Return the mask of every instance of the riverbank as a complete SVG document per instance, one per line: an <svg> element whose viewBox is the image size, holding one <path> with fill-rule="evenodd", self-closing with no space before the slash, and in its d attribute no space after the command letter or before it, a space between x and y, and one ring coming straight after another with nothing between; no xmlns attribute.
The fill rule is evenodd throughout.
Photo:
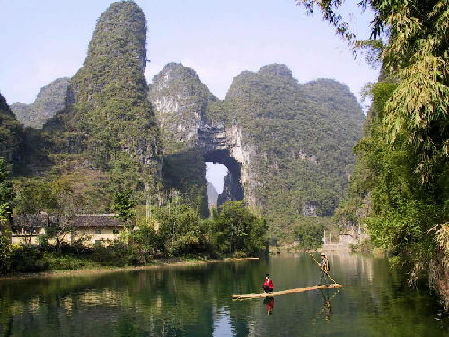
<svg viewBox="0 0 449 337"><path fill-rule="evenodd" d="M166 259L156 260L146 265L140 266L127 266L123 267L109 266L93 269L58 270L54 270L32 273L14 273L0 276L0 282L6 280L14 280L40 278L54 278L72 276L87 276L111 273L129 271L149 270L168 267L172 268L204 265L210 263L240 262L245 261L259 260L259 258L251 257L246 258L235 258L213 259Z"/></svg>

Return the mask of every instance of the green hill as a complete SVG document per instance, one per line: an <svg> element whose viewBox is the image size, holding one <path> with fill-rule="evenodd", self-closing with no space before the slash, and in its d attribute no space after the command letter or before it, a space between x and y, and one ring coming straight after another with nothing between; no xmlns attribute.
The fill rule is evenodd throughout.
<svg viewBox="0 0 449 337"><path fill-rule="evenodd" d="M261 68L257 73L246 71L235 77L224 101L211 104L207 116L211 123L223 123L227 129L237 125L240 131L247 159L245 176L251 177L244 182L245 196L269 218L275 233L281 233L298 221L298 217L306 215L331 215L343 194L354 162L352 147L361 136L364 116L355 98L346 86L332 80L322 79L301 85L292 77L292 73L285 65L273 64Z"/></svg>

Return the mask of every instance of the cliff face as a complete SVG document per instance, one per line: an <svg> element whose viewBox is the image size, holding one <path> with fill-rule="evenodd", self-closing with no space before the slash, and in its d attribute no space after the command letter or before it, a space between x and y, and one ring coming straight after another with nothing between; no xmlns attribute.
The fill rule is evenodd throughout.
<svg viewBox="0 0 449 337"><path fill-rule="evenodd" d="M209 102L216 100L207 87L202 83L194 70L175 63L170 63L165 66L162 71L153 78L153 83L150 87L149 94L149 98L155 108L155 113L160 126L163 137L165 153L169 153L176 152L183 148L196 147L198 139L198 130L202 125L207 108Z"/></svg>
<svg viewBox="0 0 449 337"><path fill-rule="evenodd" d="M164 145L164 160L163 171L164 179L168 187L178 189L192 205L201 209L203 214L207 214L206 168L202 150L199 146L199 130L204 123L204 118L208 104L216 99L201 81L195 71L180 64L170 63L165 66L162 71L153 78L153 82L149 88L149 98L155 109L155 115L161 129L162 140Z"/></svg>
<svg viewBox="0 0 449 337"><path fill-rule="evenodd" d="M23 137L23 132L22 128L20 124L16 119L13 113L7 103L5 98L0 94L0 157L4 158L10 162L18 162L20 158L19 153L20 149L22 145Z"/></svg>
<svg viewBox="0 0 449 337"><path fill-rule="evenodd" d="M226 177L224 191L218 198L218 204L228 200L237 200L243 198L251 205L259 208L282 232L282 227L299 216L330 215L340 199L353 163L352 147L361 135L364 118L359 105L347 87L333 80L323 79L300 85L286 66L277 64L262 67L257 73L245 71L235 78L224 100L219 102L200 81L194 71L176 64L169 64L156 76L150 90L151 100L156 108L156 115L162 126L169 154L177 154L172 157L180 159L188 150L195 152L198 168L200 161L218 162L227 166L230 174ZM169 169L177 168L176 181L186 183L187 170L180 160ZM169 181L175 175L169 174ZM204 173L198 171L198 177Z"/></svg>
<svg viewBox="0 0 449 337"><path fill-rule="evenodd" d="M284 65L275 64L263 67L256 73L246 71L235 77L224 101L210 105L207 116L211 124L223 124L232 155L241 166L241 177L245 198L248 202L262 210L278 231L301 215L331 215L343 193L354 159L351 149L361 135L364 118L359 105L346 86L332 80L319 80L301 85L293 78L290 70Z"/></svg>
<svg viewBox="0 0 449 337"><path fill-rule="evenodd" d="M16 117L24 126L39 129L50 119L55 116L56 113L66 108L69 97L67 97L69 83L70 79L68 78L60 78L43 87L42 87L36 99L32 104L17 103L11 104L11 110L15 113Z"/></svg>

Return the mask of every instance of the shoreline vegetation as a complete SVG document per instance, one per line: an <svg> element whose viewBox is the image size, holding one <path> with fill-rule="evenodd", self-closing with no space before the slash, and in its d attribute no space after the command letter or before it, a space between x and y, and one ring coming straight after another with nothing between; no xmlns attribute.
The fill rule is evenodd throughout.
<svg viewBox="0 0 449 337"><path fill-rule="evenodd" d="M16 273L36 273L57 270L80 270L132 266L138 267L169 259L201 259L208 260L230 258L244 258L261 256L266 252L267 242L266 236L267 226L265 219L254 213L242 202L226 202L208 218L201 218L199 211L179 201L153 209L152 217L148 219L135 214L134 205L127 208L128 216L118 215L118 219L126 225L116 239L96 242L92 245L89 236L80 237L77 241L67 241L67 236L73 233L74 227L58 222L46 224L44 234L39 234L35 244L27 243L13 244L4 236L0 236L0 274L10 275Z"/></svg>
<svg viewBox="0 0 449 337"><path fill-rule="evenodd" d="M234 258L212 259L203 259L197 258L158 259L146 265L138 266L125 266L121 267L115 266L101 266L100 268L90 269L76 269L72 270L68 269L60 270L52 270L40 272L28 273L13 273L4 275L0 275L0 282L4 281L15 280L32 279L37 278L41 279L65 277L76 276L86 276L119 272L132 271L149 270L163 268L174 268L192 266L198 266L213 263L243 262L259 260L260 258L256 257Z"/></svg>

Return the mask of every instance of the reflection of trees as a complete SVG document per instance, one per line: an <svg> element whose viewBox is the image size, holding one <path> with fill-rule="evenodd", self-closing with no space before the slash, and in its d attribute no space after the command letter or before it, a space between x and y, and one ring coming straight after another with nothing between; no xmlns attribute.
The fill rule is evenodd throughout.
<svg viewBox="0 0 449 337"><path fill-rule="evenodd" d="M345 286L337 296L330 289L324 293L330 297L331 307L318 291L277 297L274 316L267 317L266 307L260 300L231 301L230 294L260 292L265 271L272 273L277 290L313 284L319 276L319 270L307 255L290 259L274 257L270 262L213 263L201 266L169 268L147 271L132 271L102 275L14 281L0 281L0 336L26 336L31 330L35 336L163 336L211 336L217 316L214 311L227 313L234 336L274 336L276 331L292 337L304 335L304 332L313 332L317 335L332 335L329 330L341 319L370 336L404 336L403 329L416 328L416 335L446 336L436 332L440 329L429 313L431 301L426 294L413 293L408 289L401 289L383 260L362 261L363 268L356 260L347 265L335 259L332 265L333 276ZM362 273L368 266L374 278ZM330 320L328 325L323 322L327 316Z"/></svg>
<svg viewBox="0 0 449 337"><path fill-rule="evenodd" d="M79 277L71 277L56 279L43 279L0 282L0 336L12 332L18 336L22 336L25 330L34 331L35 335L50 336L70 335L68 336L104 335L108 331L114 331L113 335L122 336L146 335L163 336L211 336L213 329L213 308L231 306L231 321L236 321L236 327L240 332L246 329L242 319L245 313L241 306L236 306L229 300L234 288L251 291L261 282L257 269L246 268L244 263L212 264L203 266L180 268L169 268L147 271L138 271ZM245 287L238 287L246 279Z"/></svg>

